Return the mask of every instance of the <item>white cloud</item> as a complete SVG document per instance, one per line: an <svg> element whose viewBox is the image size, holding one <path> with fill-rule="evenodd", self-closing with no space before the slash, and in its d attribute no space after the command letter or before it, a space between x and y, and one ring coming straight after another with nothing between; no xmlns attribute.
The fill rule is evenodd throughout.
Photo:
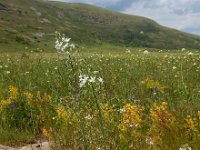
<svg viewBox="0 0 200 150"><path fill-rule="evenodd" d="M199 12L193 9L194 6L199 7L195 5L200 4L200 0L150 0L152 1L146 0L138 0L137 2L133 2L131 6L122 12L129 14L133 14L147 17L157 21L158 22L163 25L175 28L180 30L187 31L188 29L192 30L198 30L198 31L195 32L198 33L199 30L198 29L200 26L200 10L199 8Z"/></svg>

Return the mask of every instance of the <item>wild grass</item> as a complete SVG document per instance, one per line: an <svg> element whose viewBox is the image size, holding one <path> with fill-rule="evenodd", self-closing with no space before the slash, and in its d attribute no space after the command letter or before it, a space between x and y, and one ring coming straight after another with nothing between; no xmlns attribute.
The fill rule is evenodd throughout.
<svg viewBox="0 0 200 150"><path fill-rule="evenodd" d="M121 52L112 49L102 50L97 49L96 52L86 51L82 52L74 57L75 61L66 61L62 54L48 53L2 54L0 60L0 133L0 144L19 145L27 143L31 141L45 138L53 143L53 149L143 149L177 149L186 148L199 149L200 137L200 105L199 101L200 97L200 78L199 74L200 70L200 53L194 51L190 52L186 50L174 51L170 52L164 51L145 49L121 49ZM80 88L80 75L89 77ZM17 131L18 136L13 136L13 131ZM102 82L98 81L97 78L103 78Z"/></svg>

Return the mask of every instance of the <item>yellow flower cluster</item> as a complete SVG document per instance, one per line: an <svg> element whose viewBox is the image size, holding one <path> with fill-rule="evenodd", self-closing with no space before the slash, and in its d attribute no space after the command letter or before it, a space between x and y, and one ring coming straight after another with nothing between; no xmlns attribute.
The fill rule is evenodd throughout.
<svg viewBox="0 0 200 150"><path fill-rule="evenodd" d="M33 95L29 92L25 92L24 94L26 97L29 105L32 106L33 104Z"/></svg>
<svg viewBox="0 0 200 150"><path fill-rule="evenodd" d="M164 92L164 87L157 81L155 81L149 78L147 78L146 81L146 87L150 89L154 88L158 88L156 89L160 91L160 92Z"/></svg>
<svg viewBox="0 0 200 150"><path fill-rule="evenodd" d="M45 128L42 128L42 134L45 138L49 139L51 136L50 131Z"/></svg>
<svg viewBox="0 0 200 150"><path fill-rule="evenodd" d="M58 118L62 120L67 121L68 117L68 113L65 109L64 106L59 105L56 109L57 115L58 113Z"/></svg>
<svg viewBox="0 0 200 150"><path fill-rule="evenodd" d="M13 99L14 100L18 98L19 94L17 87L11 85L10 87L9 85L9 89L10 99Z"/></svg>
<svg viewBox="0 0 200 150"><path fill-rule="evenodd" d="M157 106L159 105L154 105L154 107L155 108L151 109L150 114L153 124L156 124L165 128L169 130L170 130L172 125L174 124L176 120L174 116L170 113L167 110L167 105L169 105L165 102L162 102L161 105Z"/></svg>
<svg viewBox="0 0 200 150"><path fill-rule="evenodd" d="M184 126L188 131L190 133L199 131L197 129L197 124L198 126L196 118L193 118L189 115L188 114L186 119L185 120L185 124Z"/></svg>
<svg viewBox="0 0 200 150"><path fill-rule="evenodd" d="M109 105L105 103L106 104L100 104L100 105L102 112L103 118L107 121L111 122L113 118L111 114L112 114L113 110L112 109Z"/></svg>
<svg viewBox="0 0 200 150"><path fill-rule="evenodd" d="M150 110L150 115L152 123L150 130L149 128L149 133L151 137L152 137L155 142L159 143L161 140L160 135L162 134L161 131L165 131L170 132L172 131L175 125L176 118L170 113L167 110L167 105L169 105L165 102L163 102L159 105L156 105L155 103L154 107Z"/></svg>
<svg viewBox="0 0 200 150"><path fill-rule="evenodd" d="M141 125L142 120L141 115L142 109L138 108L137 106L129 104L126 104L124 107L124 111L122 117L121 124L120 122L119 129L122 131L126 131L131 128L139 128Z"/></svg>
<svg viewBox="0 0 200 150"><path fill-rule="evenodd" d="M6 107L12 103L12 100L16 100L18 98L19 94L17 87L11 85L8 87L9 91L9 98L5 100L1 100L0 103L0 111L1 111L6 108Z"/></svg>
<svg viewBox="0 0 200 150"><path fill-rule="evenodd" d="M13 102L9 99L5 100L0 101L0 112L5 108Z"/></svg>

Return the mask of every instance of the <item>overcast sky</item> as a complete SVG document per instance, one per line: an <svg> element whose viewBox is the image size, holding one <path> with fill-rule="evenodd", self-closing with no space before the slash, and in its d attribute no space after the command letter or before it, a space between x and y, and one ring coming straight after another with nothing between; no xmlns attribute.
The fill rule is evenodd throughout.
<svg viewBox="0 0 200 150"><path fill-rule="evenodd" d="M74 2L78 2L91 4L118 11L129 14L144 16L152 19L163 25L174 28L184 31L200 35L200 0L59 0L57 1Z"/></svg>

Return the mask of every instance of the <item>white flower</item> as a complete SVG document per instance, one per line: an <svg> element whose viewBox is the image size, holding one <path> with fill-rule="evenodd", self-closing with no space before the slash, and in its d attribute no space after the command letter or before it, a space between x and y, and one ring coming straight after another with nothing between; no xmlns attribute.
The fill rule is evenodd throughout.
<svg viewBox="0 0 200 150"><path fill-rule="evenodd" d="M100 71L93 71L94 74L96 74Z"/></svg>
<svg viewBox="0 0 200 150"><path fill-rule="evenodd" d="M142 53L146 54L149 54L149 51L146 50Z"/></svg>
<svg viewBox="0 0 200 150"><path fill-rule="evenodd" d="M90 79L88 80L90 83L94 83L96 79L96 77L90 77Z"/></svg>
<svg viewBox="0 0 200 150"><path fill-rule="evenodd" d="M146 143L150 145L153 145L154 143L151 137L147 137L149 138L146 138Z"/></svg>
<svg viewBox="0 0 200 150"><path fill-rule="evenodd" d="M62 53L68 53L69 55L69 50L71 50L75 48L75 45L74 44L70 44L70 42L71 38L66 37L64 33L61 37L59 33L58 32L58 36L56 37L55 46L55 50L56 48L57 52Z"/></svg>
<svg viewBox="0 0 200 150"><path fill-rule="evenodd" d="M173 66L172 69L174 70L178 67L175 66Z"/></svg>
<svg viewBox="0 0 200 150"><path fill-rule="evenodd" d="M80 86L81 88L86 84L87 80L81 80L80 82Z"/></svg>
<svg viewBox="0 0 200 150"><path fill-rule="evenodd" d="M192 150L192 148L187 144L186 144L182 146L178 149L181 150Z"/></svg>
<svg viewBox="0 0 200 150"><path fill-rule="evenodd" d="M127 111L123 108L119 109L120 114L121 113L125 113L123 112Z"/></svg>
<svg viewBox="0 0 200 150"><path fill-rule="evenodd" d="M130 53L132 52L128 49L126 49L126 53Z"/></svg>
<svg viewBox="0 0 200 150"><path fill-rule="evenodd" d="M72 39L70 38L66 38L62 41L67 42L68 42Z"/></svg>
<svg viewBox="0 0 200 150"><path fill-rule="evenodd" d="M130 124L130 126L128 127L133 128L137 128L138 126L138 124Z"/></svg>
<svg viewBox="0 0 200 150"><path fill-rule="evenodd" d="M79 78L80 85L79 85L81 89L85 84L86 84L89 78L88 76L84 75L80 75Z"/></svg>
<svg viewBox="0 0 200 150"><path fill-rule="evenodd" d="M100 77L99 76L98 81L101 83L103 83L103 79Z"/></svg>
<svg viewBox="0 0 200 150"><path fill-rule="evenodd" d="M64 52L64 51L69 45L69 43L67 43L61 47L61 51Z"/></svg>
<svg viewBox="0 0 200 150"><path fill-rule="evenodd" d="M6 74L10 74L10 71L5 71Z"/></svg>
<svg viewBox="0 0 200 150"><path fill-rule="evenodd" d="M194 54L191 52L189 52L188 55L191 56Z"/></svg>
<svg viewBox="0 0 200 150"><path fill-rule="evenodd" d="M79 76L80 80L88 80L89 78L89 77L85 75L81 75Z"/></svg>
<svg viewBox="0 0 200 150"><path fill-rule="evenodd" d="M140 31L140 34L144 34L144 31Z"/></svg>
<svg viewBox="0 0 200 150"><path fill-rule="evenodd" d="M182 51L185 51L187 49L183 48L182 47Z"/></svg>
<svg viewBox="0 0 200 150"><path fill-rule="evenodd" d="M103 79L101 77L97 78L93 76L94 77L90 77L85 75L79 75L80 88L81 87L83 87L87 82L92 83L97 82L95 81L100 81L98 82L103 83Z"/></svg>
<svg viewBox="0 0 200 150"><path fill-rule="evenodd" d="M72 44L69 46L73 49L76 47L74 46L76 45Z"/></svg>
<svg viewBox="0 0 200 150"><path fill-rule="evenodd" d="M139 83L144 84L145 84L145 81L142 81Z"/></svg>
<svg viewBox="0 0 200 150"><path fill-rule="evenodd" d="M96 150L102 150L101 147L97 147L99 148Z"/></svg>
<svg viewBox="0 0 200 150"><path fill-rule="evenodd" d="M86 117L85 115L85 119L90 120L92 119L92 116L91 115L87 115Z"/></svg>

